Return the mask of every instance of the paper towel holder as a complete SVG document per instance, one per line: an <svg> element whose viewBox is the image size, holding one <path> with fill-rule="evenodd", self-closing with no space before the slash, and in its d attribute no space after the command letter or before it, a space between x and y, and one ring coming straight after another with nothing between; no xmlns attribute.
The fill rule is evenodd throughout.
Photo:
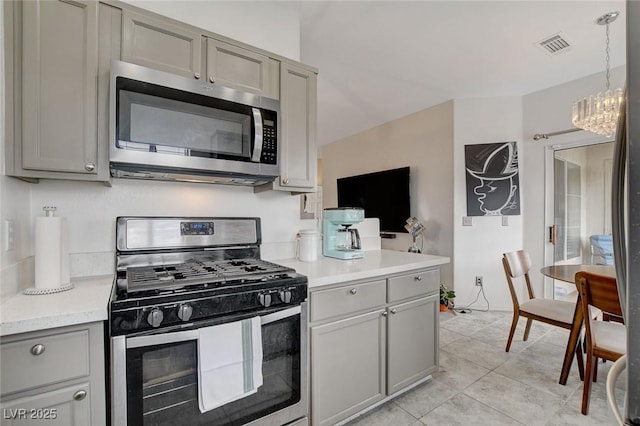
<svg viewBox="0 0 640 426"><path fill-rule="evenodd" d="M28 295L41 295L57 293L66 291L71 289L75 286L70 282L56 287L46 288L42 288L30 287L23 290L23 294ZM53 206L44 206L43 210L45 213L45 217L54 217L57 207Z"/></svg>

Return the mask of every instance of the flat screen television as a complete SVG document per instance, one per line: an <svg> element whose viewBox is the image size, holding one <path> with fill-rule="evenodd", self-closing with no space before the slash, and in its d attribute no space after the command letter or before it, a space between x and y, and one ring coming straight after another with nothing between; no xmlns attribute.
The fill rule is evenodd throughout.
<svg viewBox="0 0 640 426"><path fill-rule="evenodd" d="M365 218L379 218L381 232L407 232L404 227L406 219L410 217L410 167L394 169L337 179L338 207L362 207L365 211Z"/></svg>

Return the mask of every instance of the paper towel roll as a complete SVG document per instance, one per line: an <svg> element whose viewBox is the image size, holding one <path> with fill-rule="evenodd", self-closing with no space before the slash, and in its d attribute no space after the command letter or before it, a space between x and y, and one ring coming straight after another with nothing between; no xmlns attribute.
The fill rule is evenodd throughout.
<svg viewBox="0 0 640 426"><path fill-rule="evenodd" d="M69 271L66 230L66 224L64 218L48 216L36 218L35 237L35 289L47 289L56 288L69 283Z"/></svg>

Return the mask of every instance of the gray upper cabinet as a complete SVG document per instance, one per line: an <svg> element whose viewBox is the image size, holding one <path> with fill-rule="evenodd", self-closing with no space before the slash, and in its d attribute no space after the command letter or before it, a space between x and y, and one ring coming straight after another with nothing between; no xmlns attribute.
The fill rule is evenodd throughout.
<svg viewBox="0 0 640 426"><path fill-rule="evenodd" d="M202 33L184 25L177 25L168 20L153 17L125 9L122 12L122 33L123 37L122 52L122 60L128 62L137 64L193 78L200 79L202 71Z"/></svg>
<svg viewBox="0 0 640 426"><path fill-rule="evenodd" d="M14 2L5 9L5 23L11 28L9 45L13 46L13 57L8 50L7 59L11 68L7 78L13 83L10 93L11 108L15 109L12 120L7 124L13 128L8 131L7 175L37 178L46 177L98 180L105 179L106 171L101 169L98 156L97 127L98 4L94 1L26 1Z"/></svg>
<svg viewBox="0 0 640 426"><path fill-rule="evenodd" d="M277 99L279 98L279 62L264 55L221 41L211 38L207 38L207 78L209 82L236 88L241 90L266 96Z"/></svg>
<svg viewBox="0 0 640 426"><path fill-rule="evenodd" d="M281 161L282 159L280 186L289 189L293 188L310 189L315 188L317 168L316 131L317 77L315 73L292 64L283 64L281 70L282 112L282 140Z"/></svg>
<svg viewBox="0 0 640 426"><path fill-rule="evenodd" d="M307 192L315 192L317 177L317 162L316 131L317 117L316 109L317 101L317 74L309 69L290 63L282 62L280 72L281 108L281 121L279 155L281 166L280 178L268 186L256 188L256 190L270 189L302 193Z"/></svg>

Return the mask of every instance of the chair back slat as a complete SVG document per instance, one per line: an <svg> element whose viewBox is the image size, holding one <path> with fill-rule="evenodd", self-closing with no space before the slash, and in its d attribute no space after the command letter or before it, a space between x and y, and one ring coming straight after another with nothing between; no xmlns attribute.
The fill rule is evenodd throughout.
<svg viewBox="0 0 640 426"><path fill-rule="evenodd" d="M618 316L622 316L622 311L615 278L586 272L578 272L575 277L576 283L581 292L581 297L587 305L593 306L605 312L613 314Z"/></svg>
<svg viewBox="0 0 640 426"><path fill-rule="evenodd" d="M531 268L532 264L530 256L527 252L523 250L505 253L504 252L504 256L509 264L509 273L512 278L520 277L528 273Z"/></svg>
<svg viewBox="0 0 640 426"><path fill-rule="evenodd" d="M514 312L518 313L519 309L519 302L512 280L511 272L510 271L508 262L505 256L503 256L502 263L504 268L507 281L514 308Z"/></svg>
<svg viewBox="0 0 640 426"><path fill-rule="evenodd" d="M517 298L512 281L513 278L523 277L526 285L528 294L530 299L536 298L529 278L529 274L532 264L530 255L525 250L520 250L503 254L503 263L508 282L512 293L512 298L514 298L514 304L518 303Z"/></svg>

